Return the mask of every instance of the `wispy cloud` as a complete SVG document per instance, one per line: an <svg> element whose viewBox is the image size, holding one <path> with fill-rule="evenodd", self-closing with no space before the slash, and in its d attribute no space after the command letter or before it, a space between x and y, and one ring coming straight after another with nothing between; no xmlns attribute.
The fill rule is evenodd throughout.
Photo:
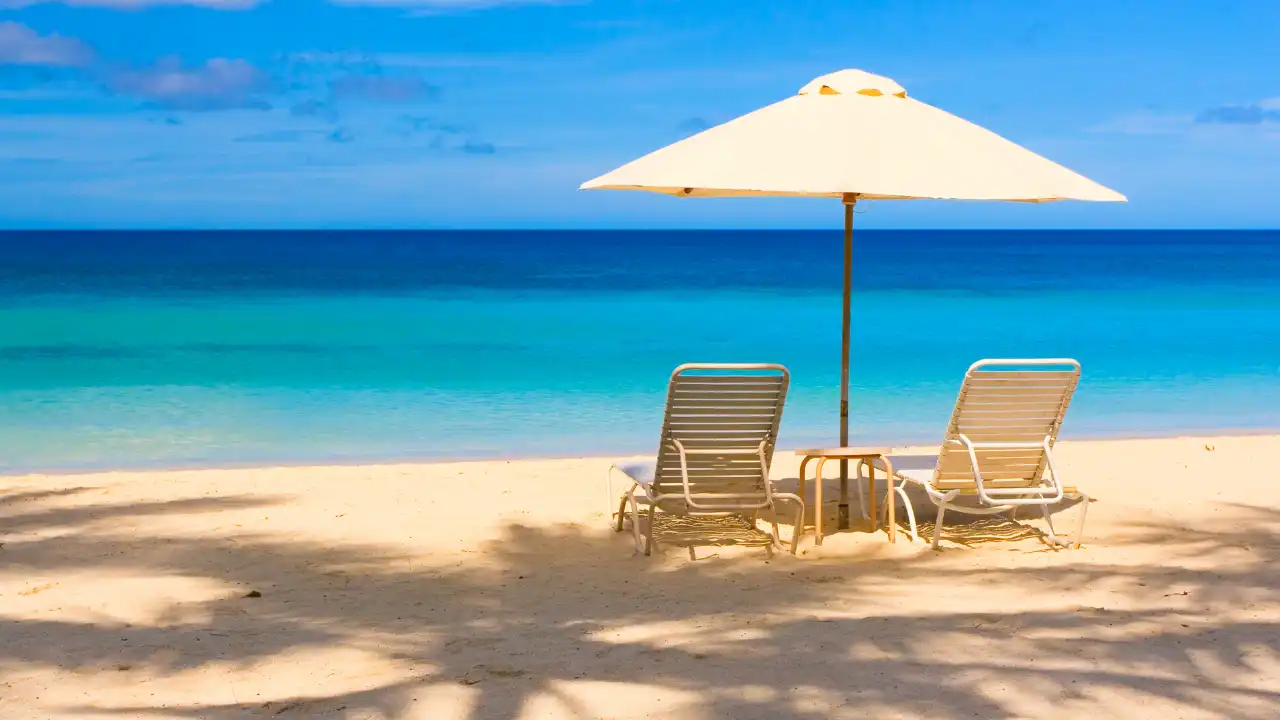
<svg viewBox="0 0 1280 720"><path fill-rule="evenodd" d="M252 8L266 0L0 0L0 9L17 9L42 4L61 4L76 7L105 8L109 9L132 10L149 7L186 5L225 10L243 10Z"/></svg>
<svg viewBox="0 0 1280 720"><path fill-rule="evenodd" d="M694 116L685 119L678 124L676 129L682 132L695 133L704 131L712 127L712 124L704 118L699 116Z"/></svg>
<svg viewBox="0 0 1280 720"><path fill-rule="evenodd" d="M459 12L491 9L501 7L519 6L584 4L587 0L331 0L334 4L351 5L414 8L429 12Z"/></svg>
<svg viewBox="0 0 1280 720"><path fill-rule="evenodd" d="M470 132L472 128L468 125L458 123L444 122L432 117L403 115L395 122L395 128L403 134L408 134L428 132L449 135L457 135Z"/></svg>
<svg viewBox="0 0 1280 720"><path fill-rule="evenodd" d="M1183 135L1194 126L1194 116L1187 114L1167 114L1150 111L1143 111L1121 115L1089 128L1090 132L1132 135Z"/></svg>
<svg viewBox="0 0 1280 720"><path fill-rule="evenodd" d="M0 9L17 9L40 4L61 4L76 7L85 7L127 10L161 6L194 6L222 10L246 10L267 2L267 0L0 0ZM573 0L331 0L332 4L413 8L436 12L461 12L519 5L547 5L578 4Z"/></svg>
<svg viewBox="0 0 1280 720"><path fill-rule="evenodd" d="M205 110L247 108L267 109L271 106L263 97L270 88L270 79L266 73L244 60L216 58L194 67L184 67L177 57L163 58L151 65L138 67L114 64L99 56L92 47L78 39L54 34L40 35L27 26L12 22L0 22L0 66L15 66L50 75L46 83L56 81L56 68L75 68L116 95L137 98L155 106L178 110Z"/></svg>
<svg viewBox="0 0 1280 720"><path fill-rule="evenodd" d="M575 23L575 26L585 29L598 30L629 30L643 27L648 23L644 20L636 18L608 18L604 19L583 20Z"/></svg>
<svg viewBox="0 0 1280 720"><path fill-rule="evenodd" d="M315 137L322 134L320 131L308 130L276 130L235 137L232 142L243 143L289 143L300 142L306 139Z"/></svg>
<svg viewBox="0 0 1280 720"><path fill-rule="evenodd" d="M1271 98L1244 105L1225 105L1207 109L1198 113L1173 113L1148 110L1121 115L1088 129L1092 132L1139 136L1167 136L1190 137L1206 140L1224 140L1232 138L1249 140L1261 137L1280 137L1280 98Z"/></svg>
<svg viewBox="0 0 1280 720"><path fill-rule="evenodd" d="M409 103L437 99L440 92L439 88L414 75L347 75L330 82L330 91L334 99L339 101L350 100L389 103Z"/></svg>
<svg viewBox="0 0 1280 720"><path fill-rule="evenodd" d="M1258 125L1266 123L1280 123L1280 98L1273 98L1246 105L1235 105L1221 106L1207 109L1196 116L1196 122L1202 124L1253 125Z"/></svg>
<svg viewBox="0 0 1280 720"><path fill-rule="evenodd" d="M115 93L141 98L162 107L182 110L269 109L271 104L262 97L271 85L267 74L244 60L216 58L195 67L183 67L179 59L170 57L161 60L151 67L113 70L108 73L107 84Z"/></svg>
<svg viewBox="0 0 1280 720"><path fill-rule="evenodd" d="M337 113L331 105L316 99L310 98L296 103L290 107L289 112L293 117L304 118L319 118L333 122L337 119Z"/></svg>
<svg viewBox="0 0 1280 720"><path fill-rule="evenodd" d="M468 140L457 147L460 152L471 155L496 155L497 149L492 143L475 140Z"/></svg>
<svg viewBox="0 0 1280 720"><path fill-rule="evenodd" d="M42 67L82 67L90 64L95 57L91 48L75 38L64 37L56 34L40 35L27 26L14 22L0 22L0 65L18 65Z"/></svg>
<svg viewBox="0 0 1280 720"><path fill-rule="evenodd" d="M346 51L348 52L309 52L293 53L283 56L285 61L303 66L310 65L329 66L346 69L389 68L468 68L499 67L516 63L527 62L528 58L519 56L471 55L415 53L371 53Z"/></svg>

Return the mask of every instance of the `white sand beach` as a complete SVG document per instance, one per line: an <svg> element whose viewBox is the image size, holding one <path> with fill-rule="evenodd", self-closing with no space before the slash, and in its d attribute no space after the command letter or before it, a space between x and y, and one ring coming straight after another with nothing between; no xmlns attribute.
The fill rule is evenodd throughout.
<svg viewBox="0 0 1280 720"><path fill-rule="evenodd" d="M718 718L993 717L1272 718L1280 716L1280 516L1280 436L1061 442L1058 452L1064 478L1094 496L1083 549L1057 551L1011 527L959 526L946 532L942 551L862 531L834 534L818 549L809 535L797 557L753 547L701 547L692 561L684 546L667 543L654 558L635 556L630 536L608 529L603 459L571 459L350 467L310 467L9 477L0 488L0 712L4 718ZM796 458L779 450L773 475L794 486Z"/></svg>

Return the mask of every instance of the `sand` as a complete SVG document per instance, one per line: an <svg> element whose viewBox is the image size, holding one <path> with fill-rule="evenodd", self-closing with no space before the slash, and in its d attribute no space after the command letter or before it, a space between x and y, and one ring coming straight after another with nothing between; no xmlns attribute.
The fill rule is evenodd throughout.
<svg viewBox="0 0 1280 720"><path fill-rule="evenodd" d="M635 556L630 536L609 531L601 459L119 473L5 478L0 484L0 712L3 718L237 717L455 718L1280 717L1280 436L1061 443L1062 474L1094 496L1084 549L1055 550L1013 527L960 526L946 533L942 551L860 530L832 535L820 549L807 537L797 557L753 547L696 547L668 543L652 558ZM779 451L774 475L794 485L796 458Z"/></svg>

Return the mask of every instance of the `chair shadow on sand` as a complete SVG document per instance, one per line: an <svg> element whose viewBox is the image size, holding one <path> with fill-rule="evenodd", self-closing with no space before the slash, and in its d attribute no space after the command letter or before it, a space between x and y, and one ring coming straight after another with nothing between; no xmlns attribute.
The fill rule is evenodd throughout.
<svg viewBox="0 0 1280 720"><path fill-rule="evenodd" d="M731 546L755 548L763 548L771 554L774 547L773 539L770 533L763 530L748 517L742 515L706 516L675 515L661 512L654 517L655 547L674 546L686 548L691 559L697 559L697 549L704 547L722 547ZM651 532L646 520L642 520L642 530L646 533Z"/></svg>

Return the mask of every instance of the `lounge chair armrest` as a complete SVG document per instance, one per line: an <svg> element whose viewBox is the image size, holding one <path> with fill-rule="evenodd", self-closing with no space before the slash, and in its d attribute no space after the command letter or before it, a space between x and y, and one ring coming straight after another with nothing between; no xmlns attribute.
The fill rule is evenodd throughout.
<svg viewBox="0 0 1280 720"><path fill-rule="evenodd" d="M611 472L616 471L637 484L644 485L649 485L653 483L656 472L656 463L652 461L640 461L638 462L627 462L613 463L610 467Z"/></svg>
<svg viewBox="0 0 1280 720"><path fill-rule="evenodd" d="M975 442L968 440L965 436L961 435L959 440L950 440L951 443L965 447L977 449L1040 449L1045 445L1044 441L1026 442Z"/></svg>
<svg viewBox="0 0 1280 720"><path fill-rule="evenodd" d="M686 448L681 441L673 437L667 438L679 455L681 474L685 500L690 506L695 508L700 507L692 492L687 464L687 458L692 455L738 455L751 456L759 459L766 500L766 504L772 504L772 487L768 480L769 468L766 453L770 438L766 437L754 448L745 447L739 448Z"/></svg>
<svg viewBox="0 0 1280 720"><path fill-rule="evenodd" d="M1012 504L1039 504L1046 500L1055 502L1063 497L1063 491L1057 480L1052 461L1052 436L1045 436L1040 442L996 442L976 443L960 432L958 439L968 452L979 498L984 502L991 505ZM1029 496L1039 496L1038 498L1024 497L1021 501L1009 496L1021 494L1017 491L1010 489L986 488L976 452L984 449L1038 449L1045 453L1052 484L1048 493L1026 489L1020 493Z"/></svg>

